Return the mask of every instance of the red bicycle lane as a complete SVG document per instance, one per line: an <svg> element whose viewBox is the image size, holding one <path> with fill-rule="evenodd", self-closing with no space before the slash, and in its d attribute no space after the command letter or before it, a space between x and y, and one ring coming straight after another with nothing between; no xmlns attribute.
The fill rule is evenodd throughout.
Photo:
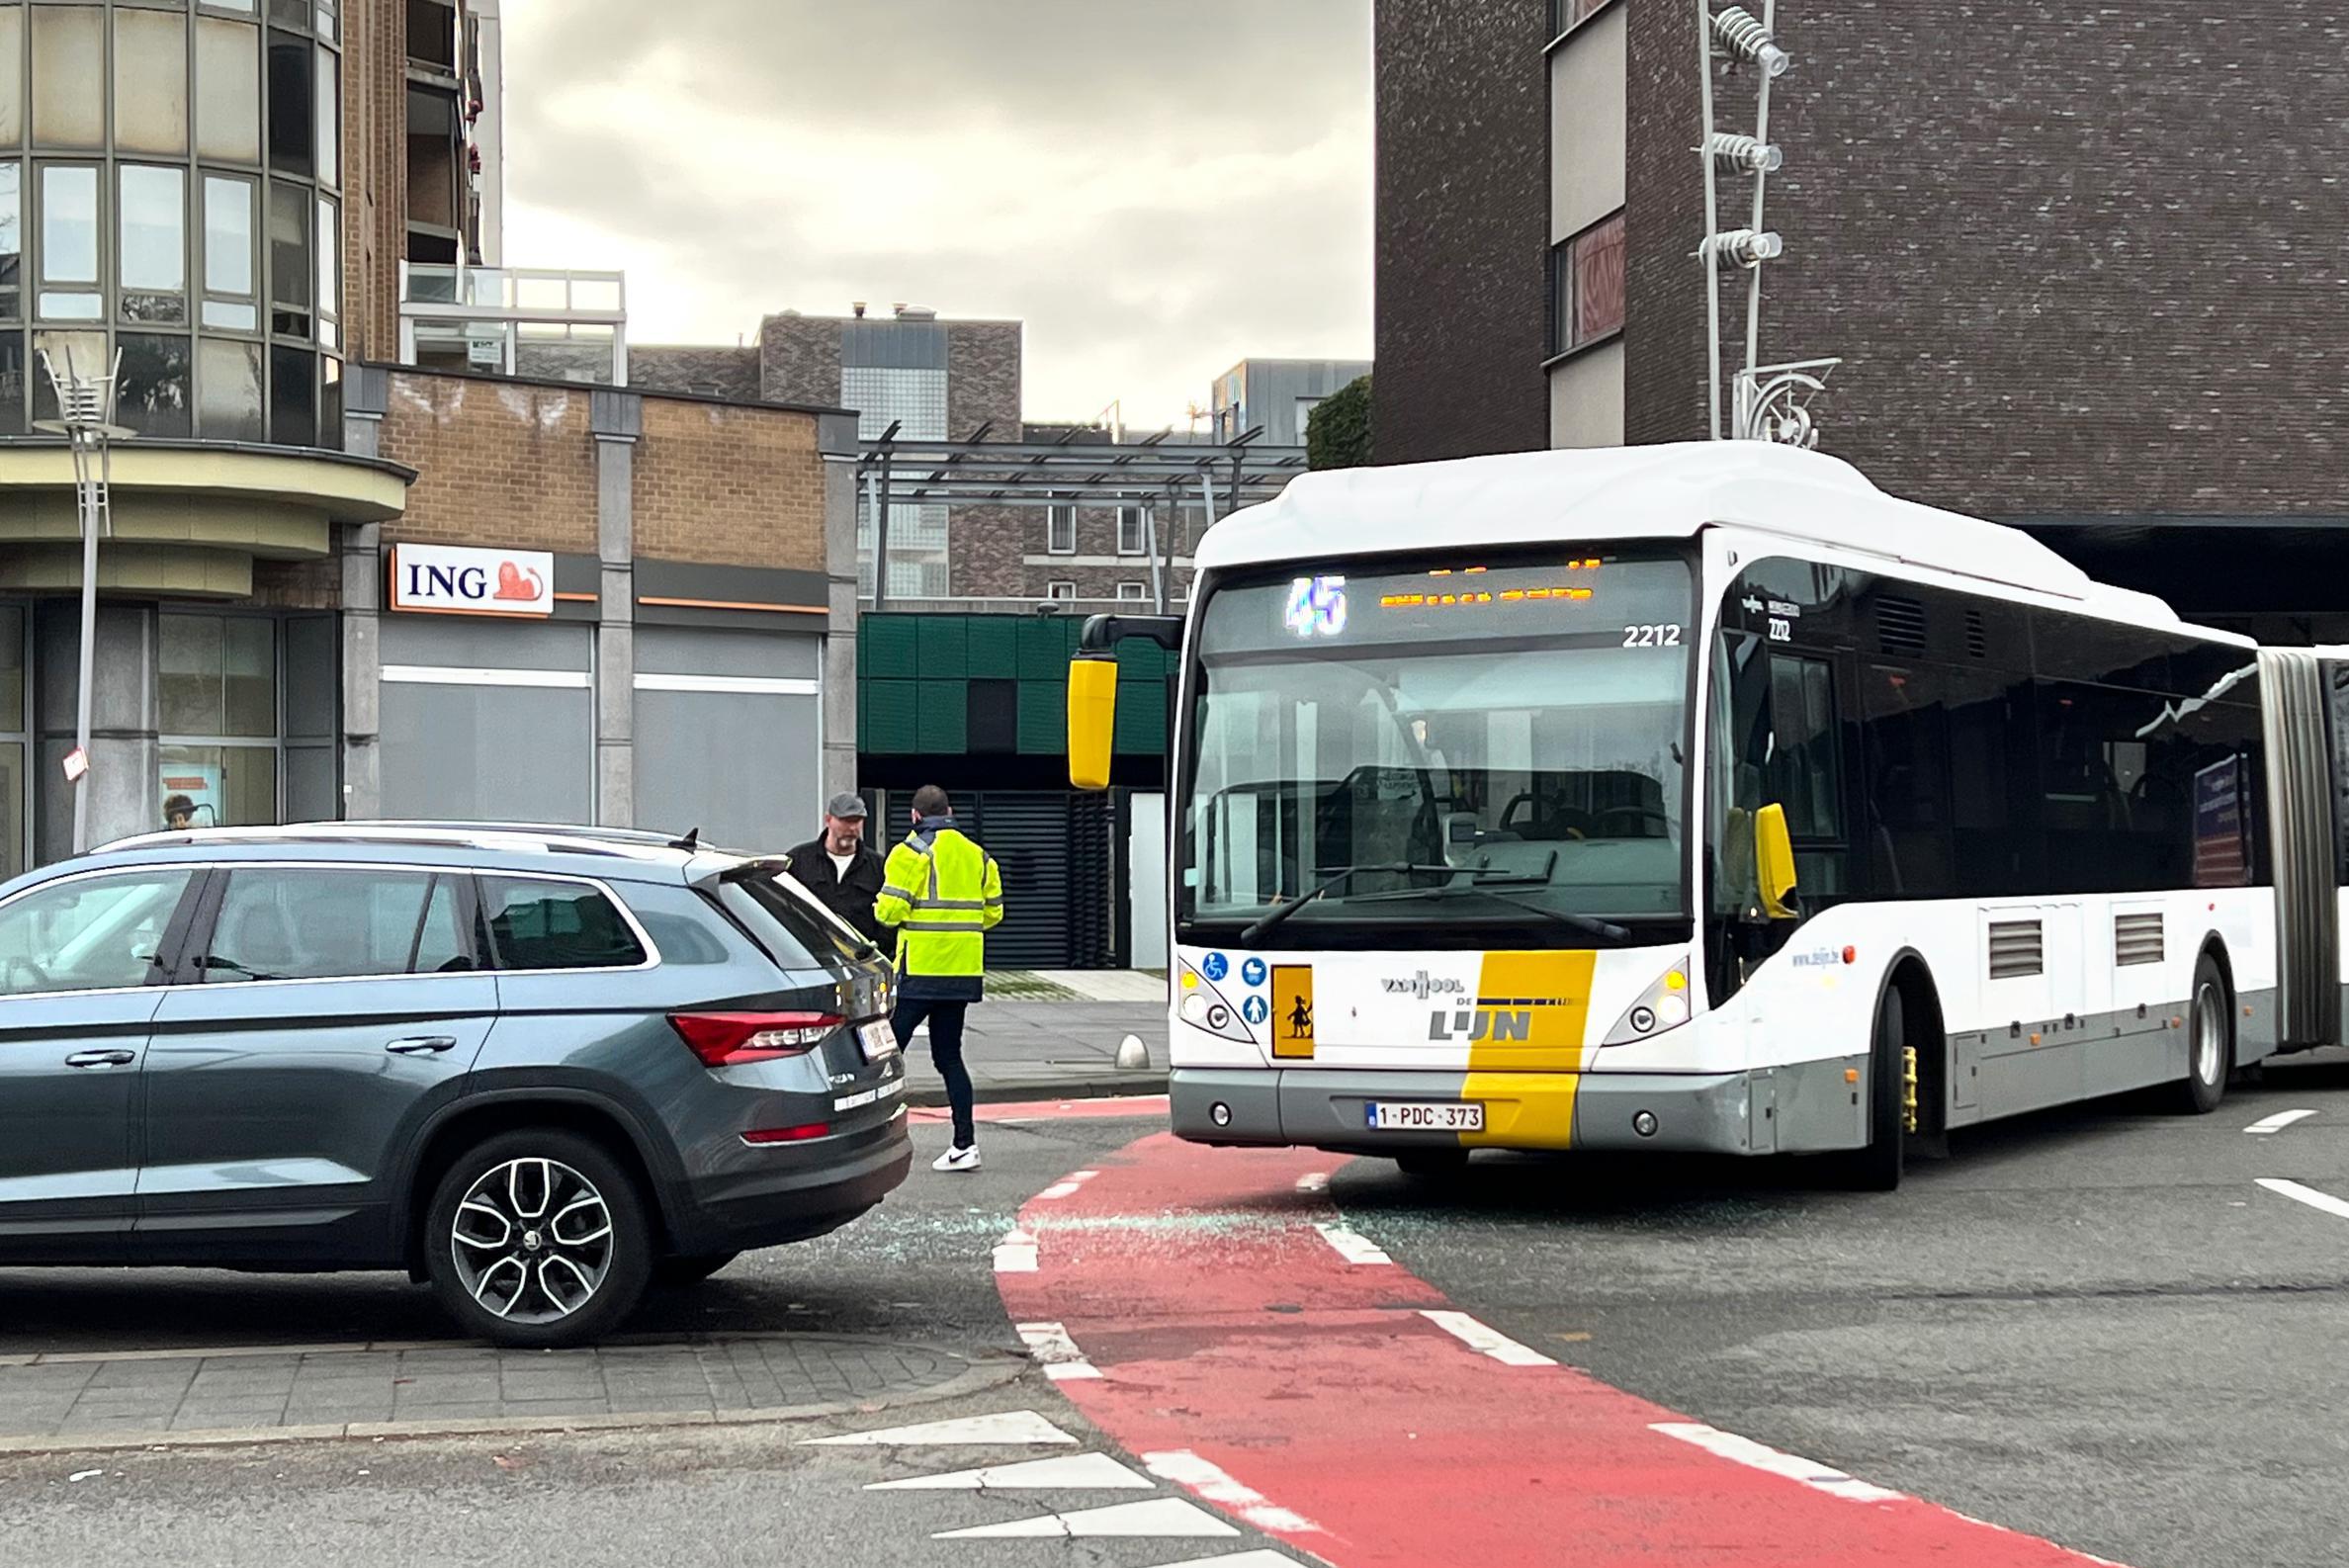
<svg viewBox="0 0 2349 1568"><path fill-rule="evenodd" d="M1207 1150L1161 1133L1141 1140L1024 1204L1015 1245L998 1250L1000 1294L1067 1396L1117 1442L1194 1490L1339 1568L1901 1568L1938 1562L1975 1568L2087 1568L2104 1560L1957 1514L1700 1425L1502 1338L1343 1227L1321 1187L1345 1158L1308 1151Z"/></svg>

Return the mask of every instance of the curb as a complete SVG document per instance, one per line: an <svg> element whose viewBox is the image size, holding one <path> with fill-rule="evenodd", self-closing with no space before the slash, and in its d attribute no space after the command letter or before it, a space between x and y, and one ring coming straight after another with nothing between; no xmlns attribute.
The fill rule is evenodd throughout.
<svg viewBox="0 0 2349 1568"><path fill-rule="evenodd" d="M975 1104L1020 1103L1053 1099L1092 1099L1168 1093L1170 1081L1164 1071L1108 1078L1081 1080L1045 1079L1013 1083L994 1083L975 1087ZM947 1102L943 1087L926 1085L907 1090L903 1102L915 1108L944 1108Z"/></svg>
<svg viewBox="0 0 2349 1568"><path fill-rule="evenodd" d="M986 1392L1014 1380L1035 1364L1024 1356L996 1352L970 1353L923 1346L941 1356L966 1363L966 1370L938 1385L918 1391L857 1400L741 1411L618 1413L450 1420L423 1420L298 1427L213 1430L176 1433L63 1435L52 1437L0 1437L0 1457L70 1453L249 1446L326 1440L378 1440L510 1434L572 1433L672 1429L722 1429L784 1424L906 1408Z"/></svg>

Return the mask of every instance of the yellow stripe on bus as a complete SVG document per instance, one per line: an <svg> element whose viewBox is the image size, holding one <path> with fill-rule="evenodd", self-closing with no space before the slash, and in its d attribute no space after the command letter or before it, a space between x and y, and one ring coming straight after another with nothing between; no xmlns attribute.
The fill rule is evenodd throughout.
<svg viewBox="0 0 2349 1568"><path fill-rule="evenodd" d="M1461 1136L1463 1145L1564 1150L1571 1145L1575 1099L1584 1053L1595 951L1489 952L1483 959L1474 1010L1482 1013L1481 1038L1473 1039L1462 1096L1486 1105L1485 1131Z"/></svg>

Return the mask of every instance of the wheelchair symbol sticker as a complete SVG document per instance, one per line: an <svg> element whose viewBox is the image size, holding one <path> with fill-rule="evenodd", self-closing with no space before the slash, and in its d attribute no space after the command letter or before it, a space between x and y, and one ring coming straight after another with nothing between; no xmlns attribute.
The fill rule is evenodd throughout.
<svg viewBox="0 0 2349 1568"><path fill-rule="evenodd" d="M1221 952L1210 952L1202 961L1201 970L1205 978L1211 982L1223 982L1229 971L1228 959Z"/></svg>
<svg viewBox="0 0 2349 1568"><path fill-rule="evenodd" d="M1249 1024L1262 1026L1268 1019L1269 1009L1266 1000L1261 996L1251 996L1244 1001L1243 1013Z"/></svg>
<svg viewBox="0 0 2349 1568"><path fill-rule="evenodd" d="M1243 964L1242 975L1244 983L1250 987L1261 987L1265 983L1268 972L1264 959L1250 956Z"/></svg>

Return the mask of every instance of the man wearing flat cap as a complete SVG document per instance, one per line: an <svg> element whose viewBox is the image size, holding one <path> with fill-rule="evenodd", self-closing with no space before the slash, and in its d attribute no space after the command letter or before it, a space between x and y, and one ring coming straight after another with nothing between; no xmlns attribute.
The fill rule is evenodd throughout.
<svg viewBox="0 0 2349 1568"><path fill-rule="evenodd" d="M875 902L884 885L884 861L863 841L867 808L858 794L841 792L826 804L823 835L788 851L788 870L826 908L889 954L895 951L895 933L882 925L875 915Z"/></svg>

